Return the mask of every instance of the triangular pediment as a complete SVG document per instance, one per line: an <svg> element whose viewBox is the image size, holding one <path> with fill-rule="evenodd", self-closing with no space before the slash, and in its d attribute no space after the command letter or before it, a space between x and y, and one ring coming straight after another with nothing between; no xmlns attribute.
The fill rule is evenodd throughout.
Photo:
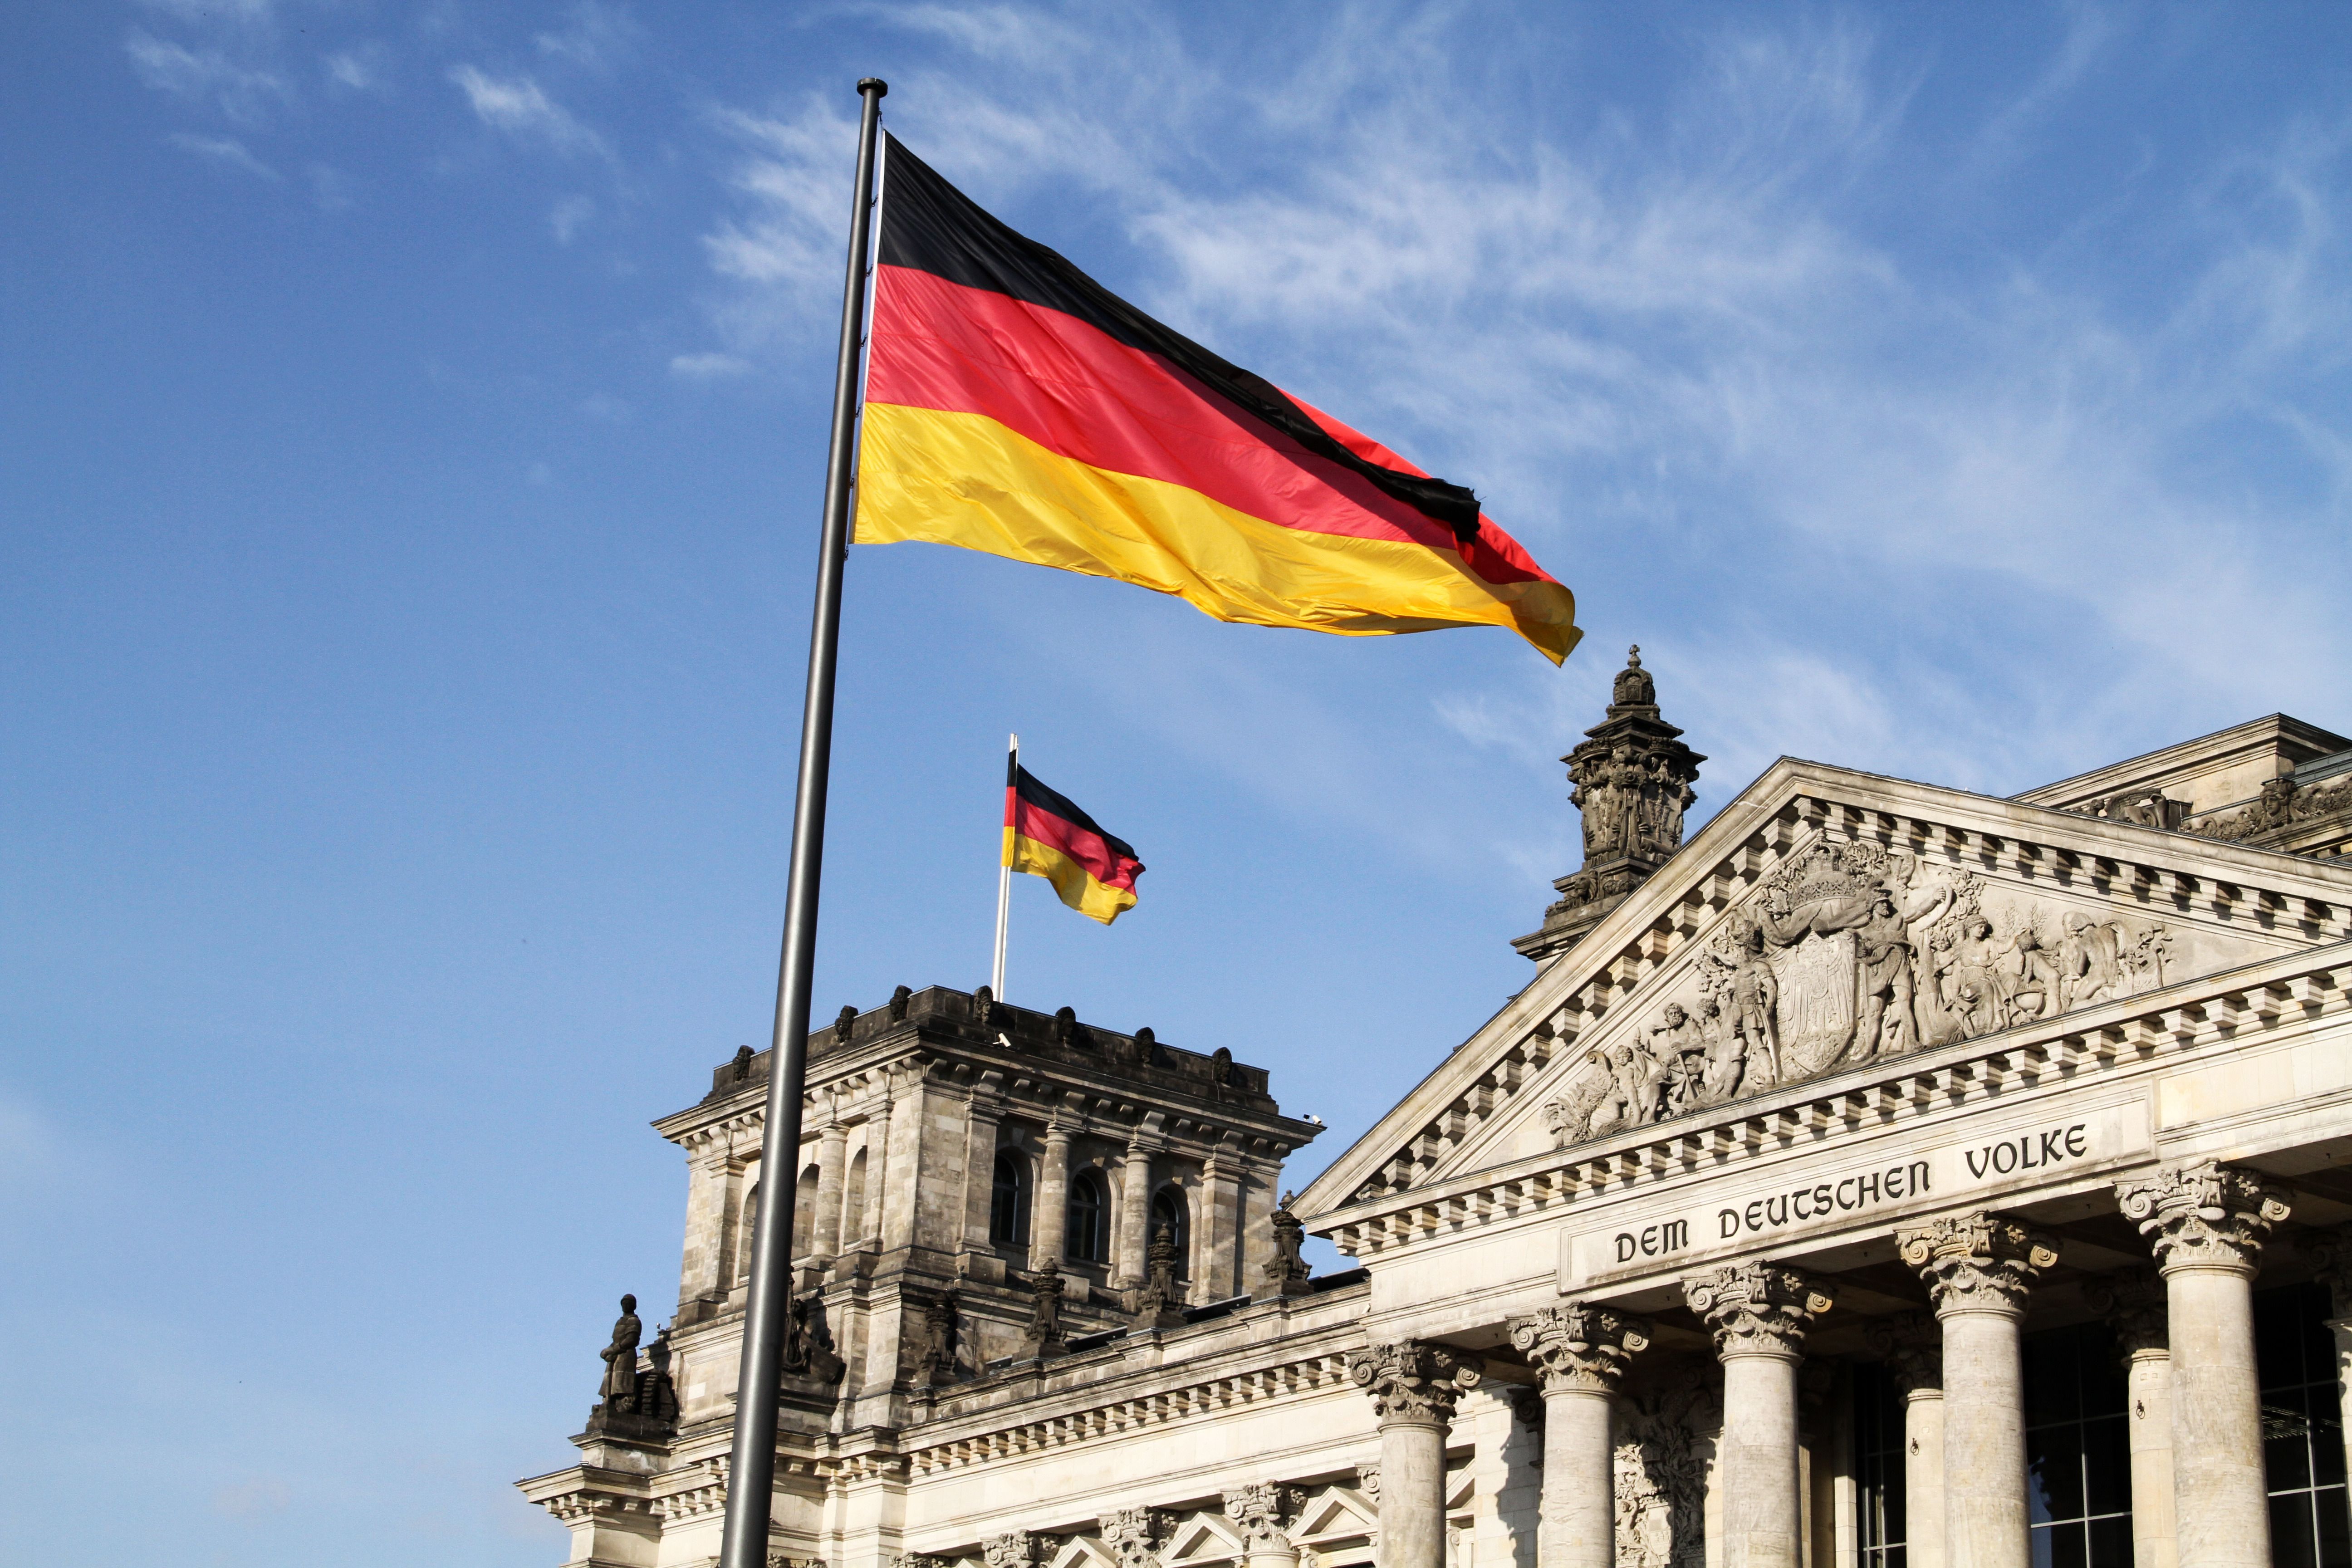
<svg viewBox="0 0 2352 1568"><path fill-rule="evenodd" d="M2352 867L2239 847L2165 830L1783 758L1587 936L1559 957L1307 1189L1298 1208L1315 1215L1654 1123L1661 1124L1894 1056L1985 1037L2352 936Z"/></svg>

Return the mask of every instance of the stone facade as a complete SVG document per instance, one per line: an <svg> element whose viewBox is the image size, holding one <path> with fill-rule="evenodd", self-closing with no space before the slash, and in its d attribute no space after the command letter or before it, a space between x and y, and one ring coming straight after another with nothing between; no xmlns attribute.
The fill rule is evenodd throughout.
<svg viewBox="0 0 2352 1568"><path fill-rule="evenodd" d="M2143 1568L2249 1568L2273 1561L2273 1531L2347 1529L2339 1369L2352 1359L2352 741L2274 716L2005 801L1784 759L1683 842L1696 765L1636 661L1570 763L1591 871L1518 946L1538 963L1528 986L1296 1198L1279 1194L1282 1160L1319 1129L1282 1115L1260 1068L947 989L899 993L814 1037L803 1144L781 1175L795 1192L795 1285L771 1561L857 1568L2019 1568L2045 1560ZM688 1160L687 1234L676 1314L658 1331L625 1311L573 1465L520 1485L573 1531L573 1568L698 1568L719 1551L750 1232L763 1180L764 1058L739 1052L696 1104L655 1124ZM2106 1502L2071 1514L2050 1459L2057 1396L2029 1373L2114 1389ZM1316 1279L1297 1255L1300 1230L1331 1238L1358 1267ZM2282 1394L2279 1323L2321 1369Z"/></svg>

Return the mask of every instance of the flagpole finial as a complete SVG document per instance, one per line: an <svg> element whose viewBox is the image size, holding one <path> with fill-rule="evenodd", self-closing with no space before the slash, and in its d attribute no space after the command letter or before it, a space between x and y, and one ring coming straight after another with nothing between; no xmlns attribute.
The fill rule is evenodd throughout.
<svg viewBox="0 0 2352 1568"><path fill-rule="evenodd" d="M887 95L887 84L881 79L871 77L859 79L857 89L861 96L870 90L877 98Z"/></svg>

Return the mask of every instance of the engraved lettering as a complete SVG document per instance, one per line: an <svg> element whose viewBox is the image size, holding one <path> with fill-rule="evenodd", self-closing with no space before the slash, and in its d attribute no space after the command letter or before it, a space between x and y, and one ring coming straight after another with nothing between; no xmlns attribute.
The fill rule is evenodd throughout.
<svg viewBox="0 0 2352 1568"><path fill-rule="evenodd" d="M1990 1161L1994 1170L2000 1173L2008 1173L2016 1168L2018 1157L2017 1149L2007 1142L1993 1146L1990 1154ZM2008 1156L2007 1163L2002 1161L2004 1155Z"/></svg>
<svg viewBox="0 0 2352 1568"><path fill-rule="evenodd" d="M2054 1163L2065 1155L2064 1142L2065 1133L2063 1130L2042 1133L2040 1145L2042 1157L2040 1163L2046 1165Z"/></svg>
<svg viewBox="0 0 2352 1568"><path fill-rule="evenodd" d="M2086 1145L2084 1138L2086 1123L2077 1123L2067 1129L2065 1135L2065 1147L2070 1155L2079 1157L2084 1153Z"/></svg>
<svg viewBox="0 0 2352 1568"><path fill-rule="evenodd" d="M1985 1152L1979 1150L1971 1150L1965 1152L1965 1158L1973 1177L1981 1178L1985 1173L1985 1164L1982 1157Z"/></svg>
<svg viewBox="0 0 2352 1568"><path fill-rule="evenodd" d="M1910 1191L1913 1195L1921 1195L1927 1194L1930 1187L1929 1176L1930 1167L1927 1162L1922 1161L1914 1163L1910 1167Z"/></svg>
<svg viewBox="0 0 2352 1568"><path fill-rule="evenodd" d="M1617 1262L1622 1263L1630 1262L1635 1255L1636 1238L1630 1233L1619 1233L1614 1239Z"/></svg>
<svg viewBox="0 0 2352 1568"><path fill-rule="evenodd" d="M1718 1221L1721 1239L1728 1239L1737 1236L1740 1227L1740 1215L1738 1210L1727 1208L1718 1211Z"/></svg>
<svg viewBox="0 0 2352 1568"><path fill-rule="evenodd" d="M1807 1206L1811 1196L1811 1189L1801 1189L1795 1191L1791 1196L1792 1212L1798 1219L1801 1220L1812 1217Z"/></svg>
<svg viewBox="0 0 2352 1568"><path fill-rule="evenodd" d="M1840 1211L1855 1207L1858 1200L1847 1196L1847 1190L1857 1184L1853 1177L1840 1180L1836 1188L1836 1204Z"/></svg>
<svg viewBox="0 0 2352 1568"><path fill-rule="evenodd" d="M1685 1220L1669 1221L1663 1228L1663 1250L1672 1250L1687 1247L1689 1239L1689 1222Z"/></svg>

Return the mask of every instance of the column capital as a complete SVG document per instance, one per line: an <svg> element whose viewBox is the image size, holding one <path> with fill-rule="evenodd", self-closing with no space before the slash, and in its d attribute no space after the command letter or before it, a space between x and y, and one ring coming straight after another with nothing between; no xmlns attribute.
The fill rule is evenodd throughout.
<svg viewBox="0 0 2352 1568"><path fill-rule="evenodd" d="M2084 1287L2084 1300L2105 1317L2116 1341L2118 1356L2126 1366L2145 1356L2168 1356L2168 1307L2167 1288L2153 1269L2130 1269L2092 1280Z"/></svg>
<svg viewBox="0 0 2352 1568"><path fill-rule="evenodd" d="M2312 1264L2315 1279L2330 1289L2332 1312L2340 1317L2352 1313L2352 1226L2338 1226L2326 1230L2308 1233L2301 1239L2300 1250Z"/></svg>
<svg viewBox="0 0 2352 1568"><path fill-rule="evenodd" d="M2292 1212L2289 1205L2274 1186L2260 1174L2210 1161L2198 1161L2116 1184L2119 1207L2150 1241L2160 1271L2166 1275L2180 1269L2215 1269L2252 1278L2258 1267L2264 1235Z"/></svg>
<svg viewBox="0 0 2352 1568"><path fill-rule="evenodd" d="M1613 1392L1631 1356L1648 1346L1650 1328L1646 1321L1580 1301L1572 1301L1508 1320L1509 1342L1536 1366L1543 1392L1574 1391L1602 1394Z"/></svg>
<svg viewBox="0 0 2352 1568"><path fill-rule="evenodd" d="M2003 1215L1981 1213L1946 1217L1895 1232L1900 1258L1922 1276L1937 1317L1962 1312L1990 1312L2021 1318L2028 1291L2037 1277L2058 1261L2055 1240Z"/></svg>
<svg viewBox="0 0 2352 1568"><path fill-rule="evenodd" d="M1893 1319L1873 1321L1864 1330L1864 1341L1885 1360L1898 1386L1906 1394L1941 1391L1943 1373L1941 1328L1930 1313L1912 1311Z"/></svg>
<svg viewBox="0 0 2352 1568"><path fill-rule="evenodd" d="M1139 1507L1118 1510L1102 1516L1098 1522L1098 1536L1110 1550L1120 1568L1157 1568L1156 1549L1168 1531L1171 1517L1161 1510Z"/></svg>
<svg viewBox="0 0 2352 1568"><path fill-rule="evenodd" d="M1713 1334L1719 1356L1766 1355L1793 1359L1801 1353L1803 1336L1811 1321L1827 1312L1834 1302L1834 1289L1796 1268L1759 1261L1723 1268L1683 1280L1683 1291L1690 1310L1706 1323Z"/></svg>
<svg viewBox="0 0 2352 1568"><path fill-rule="evenodd" d="M1050 1546L1058 1544L1054 1538L1025 1531L1021 1531L987 1538L982 1544L983 1558L989 1568L1031 1568L1049 1552Z"/></svg>
<svg viewBox="0 0 2352 1568"><path fill-rule="evenodd" d="M1227 1489L1222 1495L1222 1511L1239 1530L1247 1551L1253 1553L1284 1552L1292 1547L1285 1529L1296 1518L1303 1500L1296 1489L1269 1483Z"/></svg>
<svg viewBox="0 0 2352 1568"><path fill-rule="evenodd" d="M1480 1383L1483 1373L1476 1362L1441 1345L1414 1341L1373 1345L1349 1355L1349 1375L1374 1401L1380 1422L1442 1425L1452 1417L1460 1394Z"/></svg>

